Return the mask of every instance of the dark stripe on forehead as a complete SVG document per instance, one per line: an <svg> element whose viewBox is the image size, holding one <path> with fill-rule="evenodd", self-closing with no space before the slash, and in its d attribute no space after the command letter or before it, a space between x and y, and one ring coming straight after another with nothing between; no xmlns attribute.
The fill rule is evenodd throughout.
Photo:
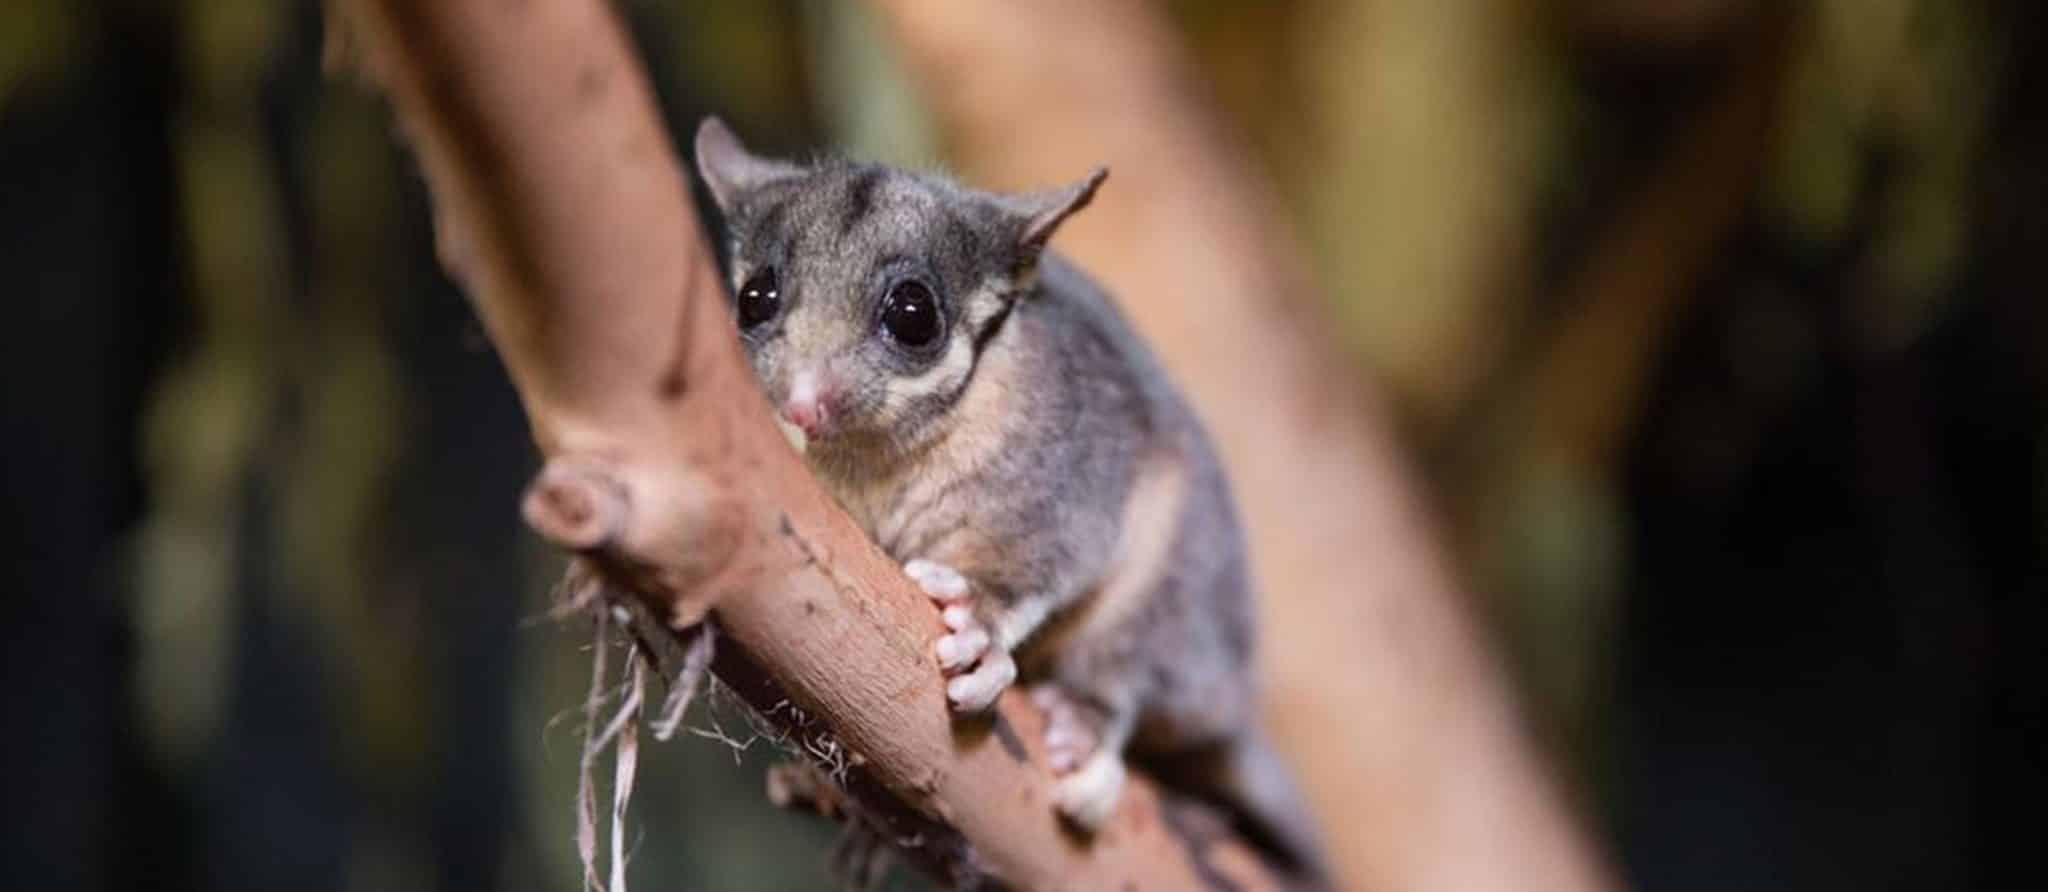
<svg viewBox="0 0 2048 892"><path fill-rule="evenodd" d="M856 173L848 185L844 216L841 222L842 231L850 230L871 214L874 209L878 191L885 176L880 168L867 168Z"/></svg>

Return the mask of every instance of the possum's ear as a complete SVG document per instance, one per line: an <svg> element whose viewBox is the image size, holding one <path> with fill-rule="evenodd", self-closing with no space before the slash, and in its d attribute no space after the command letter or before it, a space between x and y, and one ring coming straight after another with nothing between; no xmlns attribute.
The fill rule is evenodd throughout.
<svg viewBox="0 0 2048 892"><path fill-rule="evenodd" d="M1098 167L1084 180L1059 189L1004 197L1007 209L1021 218L1023 224L1017 241L1022 265L1034 264L1048 241L1063 221L1086 206L1108 175L1107 167Z"/></svg>
<svg viewBox="0 0 2048 892"><path fill-rule="evenodd" d="M697 167L714 200L729 218L747 194L770 182L800 175L803 168L788 162L752 155L723 121L714 116L705 118L700 124L695 139L695 152Z"/></svg>

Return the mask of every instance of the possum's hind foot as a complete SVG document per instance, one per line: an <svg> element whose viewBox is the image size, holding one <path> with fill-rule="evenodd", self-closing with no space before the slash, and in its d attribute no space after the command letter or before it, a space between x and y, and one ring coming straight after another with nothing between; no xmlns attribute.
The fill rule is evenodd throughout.
<svg viewBox="0 0 2048 892"><path fill-rule="evenodd" d="M1051 768L1056 774L1065 775L1074 771L1097 749L1097 737L1094 727L1081 713L1072 701L1051 684L1041 684L1032 689L1032 699L1047 715L1047 724L1044 737Z"/></svg>
<svg viewBox="0 0 2048 892"><path fill-rule="evenodd" d="M1051 683L1033 688L1033 699L1047 714L1045 739L1050 765L1057 778L1053 803L1058 812L1082 831L1097 832L1113 814L1128 772L1121 754L1122 741L1108 738L1127 736L1116 731L1128 722L1109 722L1109 728L1099 728L1092 715Z"/></svg>
<svg viewBox="0 0 2048 892"><path fill-rule="evenodd" d="M1120 753L1098 750L1078 770L1059 779L1054 792L1054 803L1058 812L1081 829L1092 833L1100 830L1114 813L1127 773L1124 761Z"/></svg>

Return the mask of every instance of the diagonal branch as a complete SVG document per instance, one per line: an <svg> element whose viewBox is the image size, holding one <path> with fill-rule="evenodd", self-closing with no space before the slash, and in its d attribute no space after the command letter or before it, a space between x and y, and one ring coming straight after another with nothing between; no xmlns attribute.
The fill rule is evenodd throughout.
<svg viewBox="0 0 2048 892"><path fill-rule="evenodd" d="M791 732L827 736L854 755L844 787L881 833L954 885L1035 888L1196 888L1225 881L1242 888L1276 887L1245 846L1226 835L1189 831L1180 810L1143 781L1132 784L1118 819L1090 844L1063 831L1054 816L1039 715L1017 694L1006 695L993 726L955 726L928 649L940 629L936 613L821 490L772 424L732 336L712 255L697 224L675 153L616 15L604 0L341 0L368 74L388 95L431 184L442 262L469 294L516 385L547 463L524 505L528 522L549 541L577 552L614 586L634 592L677 633L714 611L722 634L712 671L764 713L785 699L819 722Z"/></svg>

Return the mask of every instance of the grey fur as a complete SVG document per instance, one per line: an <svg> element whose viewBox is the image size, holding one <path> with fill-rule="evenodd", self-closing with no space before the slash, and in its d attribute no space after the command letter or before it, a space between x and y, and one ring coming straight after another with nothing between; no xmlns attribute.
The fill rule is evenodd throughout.
<svg viewBox="0 0 2048 892"><path fill-rule="evenodd" d="M923 558L954 566L970 582L975 612L993 629L1025 625L996 648L1015 648L1027 682L1048 682L1078 706L1113 753L1126 747L1140 763L1208 754L1211 768L1185 786L1218 797L1249 818L1298 866L1319 873L1321 854L1306 812L1256 727L1253 607L1241 529L1221 466L1198 420L1109 298L1072 265L1042 248L1059 222L1088 201L1103 173L1063 190L1014 196L976 192L935 176L836 160L798 167L749 155L714 118L699 129L699 165L729 225L735 288L766 267L775 268L782 300L780 316L741 336L770 402L781 405L799 368L830 367L839 388L834 432L807 443L808 463L882 548L899 562ZM1141 474L1164 467L1177 493L1162 568L1106 628L1077 619L1116 567L1126 512ZM904 350L879 332L876 307L891 284L909 275L928 283L943 308L946 329L933 350ZM1084 630L1040 635L1033 616Z"/></svg>

